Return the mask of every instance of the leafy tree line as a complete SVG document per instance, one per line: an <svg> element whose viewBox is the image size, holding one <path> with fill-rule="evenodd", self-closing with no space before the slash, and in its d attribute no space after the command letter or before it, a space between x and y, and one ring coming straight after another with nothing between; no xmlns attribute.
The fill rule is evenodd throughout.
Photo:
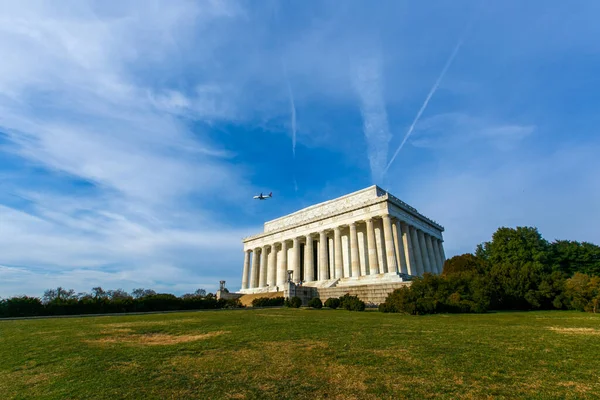
<svg viewBox="0 0 600 400"><path fill-rule="evenodd" d="M215 295L207 292L203 289L199 289L192 293L185 294L179 297L166 293L157 293L153 290L140 288L134 290L130 294L121 289L106 291L100 287L93 288L91 293L82 293L76 294L73 289L58 288L46 290L41 299L37 297L19 296L6 299L0 299L0 318L7 317L45 316L136 312L232 308L241 307L239 300L217 300Z"/></svg>
<svg viewBox="0 0 600 400"><path fill-rule="evenodd" d="M490 241L478 245L474 254L469 253L453 257L445 262L442 275L425 274L422 278L416 279L410 286L394 291L379 308L384 312L402 312L412 314L425 314L445 312L483 312L494 310L571 309L594 312L600 312L600 247L590 243L563 240L550 243L542 237L535 227L503 228L497 230Z"/></svg>

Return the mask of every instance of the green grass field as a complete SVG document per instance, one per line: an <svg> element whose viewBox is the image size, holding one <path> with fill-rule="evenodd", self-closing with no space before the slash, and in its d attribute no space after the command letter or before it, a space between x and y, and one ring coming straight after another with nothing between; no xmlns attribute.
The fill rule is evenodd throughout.
<svg viewBox="0 0 600 400"><path fill-rule="evenodd" d="M370 312L357 313L340 310L262 309L123 316L0 321L0 398L107 399L125 398L156 399L284 399L475 398L600 398L600 315L572 312L528 312L475 315L438 315L418 317Z"/></svg>

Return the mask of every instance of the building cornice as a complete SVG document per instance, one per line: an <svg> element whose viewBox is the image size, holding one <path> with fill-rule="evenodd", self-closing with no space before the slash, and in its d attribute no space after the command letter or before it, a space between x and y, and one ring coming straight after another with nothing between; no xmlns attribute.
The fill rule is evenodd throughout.
<svg viewBox="0 0 600 400"><path fill-rule="evenodd" d="M282 217L269 221L265 222L264 227L264 232L243 238L243 242L251 241L290 230L296 227L309 224L348 213L363 208L384 202L390 202L410 215L423 222L429 225L435 230L444 231L444 229L441 225L418 212L415 208L411 206L377 186L372 186L328 201L313 205Z"/></svg>

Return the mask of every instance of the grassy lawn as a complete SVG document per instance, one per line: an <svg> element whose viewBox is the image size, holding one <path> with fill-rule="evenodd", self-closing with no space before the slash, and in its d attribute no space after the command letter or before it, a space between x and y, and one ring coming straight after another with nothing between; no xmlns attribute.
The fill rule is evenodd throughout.
<svg viewBox="0 0 600 400"><path fill-rule="evenodd" d="M339 399L422 398L600 398L600 315L572 312L524 312L477 315L440 315L417 317L369 312L359 313L337 310L269 309L165 314L10 321L0 321L0 398L109 399L121 398L276 399L301 399L334 398Z"/></svg>

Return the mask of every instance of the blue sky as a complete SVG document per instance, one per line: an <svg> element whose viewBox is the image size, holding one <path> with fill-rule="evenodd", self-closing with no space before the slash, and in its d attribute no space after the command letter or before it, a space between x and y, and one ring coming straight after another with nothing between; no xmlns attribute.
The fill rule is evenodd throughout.
<svg viewBox="0 0 600 400"><path fill-rule="evenodd" d="M377 183L444 226L447 256L471 251L501 226L536 225L546 238L600 242L600 140L599 136L600 50L600 3L547 1L432 1L425 3L403 1L283 2L212 1L192 2L168 1L104 2L0 2L0 296L39 295L47 288L61 286L85 292L98 285L108 289L141 287L181 294L201 287L214 291L223 278L231 289L239 289L243 258L241 238L262 230L263 221ZM457 45L456 54L396 159L386 168ZM252 201L251 196L262 191L275 193L269 202Z"/></svg>

